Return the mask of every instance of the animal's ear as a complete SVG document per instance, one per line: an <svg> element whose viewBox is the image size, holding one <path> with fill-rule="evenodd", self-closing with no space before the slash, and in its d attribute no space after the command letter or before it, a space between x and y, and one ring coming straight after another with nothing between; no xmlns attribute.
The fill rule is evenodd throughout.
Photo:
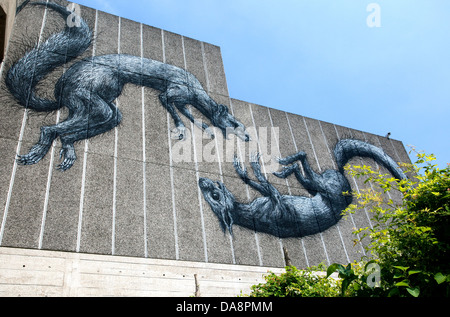
<svg viewBox="0 0 450 317"><path fill-rule="evenodd" d="M223 183L217 181L216 184L217 182L218 188L222 191L226 191L227 189Z"/></svg>

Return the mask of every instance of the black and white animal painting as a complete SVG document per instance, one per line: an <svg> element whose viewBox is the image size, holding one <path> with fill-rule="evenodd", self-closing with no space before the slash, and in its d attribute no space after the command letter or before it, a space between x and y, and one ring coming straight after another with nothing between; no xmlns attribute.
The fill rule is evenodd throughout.
<svg viewBox="0 0 450 317"><path fill-rule="evenodd" d="M234 224L254 231L267 233L282 238L310 236L322 232L339 222L342 217L342 211L352 203L352 197L342 193L351 191L351 187L344 174L344 167L348 160L354 157L370 157L383 166L397 179L404 179L405 175L392 158L387 155L382 149L362 141L350 139L346 139L338 142L334 150L334 154L339 170L327 170L320 174L316 173L310 166L305 152L299 152L291 156L279 160L279 163L285 167L281 172L275 172L274 175L280 178L286 178L290 175L294 174L299 183L310 193L312 197L283 195L267 180L261 172L261 166L259 162L259 155L252 159L251 166L257 181L250 179L245 167L235 157L234 166L236 171L242 181L263 195L249 203L239 203L223 183L204 178L199 179L199 186L205 199L218 219L222 229L231 233ZM303 175L297 161L301 161L304 171Z"/></svg>
<svg viewBox="0 0 450 317"><path fill-rule="evenodd" d="M59 137L62 144L60 155L63 160L58 168L63 171L70 169L76 160L74 143L106 132L118 126L122 119L122 114L114 102L121 94L125 84L131 84L149 87L160 91L159 100L174 120L179 139L185 138L185 128L179 112L193 122L198 123L186 105L192 105L210 121L212 125L220 129L224 135L232 132L245 141L250 140L243 124L230 114L227 107L214 101L205 91L196 77L184 69L154 60L123 54L102 55L84 59L75 63L67 69L57 82L54 91L55 100L40 98L36 92L36 87L40 81L59 66L64 65L84 53L91 45L93 33L84 19L77 17L79 22L75 27L66 23L64 30L51 36L45 41L37 45L11 66L5 77L6 86L22 107L38 112L50 112L65 107L69 110L68 118L56 125L41 127L40 140L24 155L19 155L18 162L24 165L36 164L46 155L55 139ZM62 6L49 2L32 2L26 6L45 6L57 13L65 20L75 13ZM210 131L206 122L200 126L205 130Z"/></svg>

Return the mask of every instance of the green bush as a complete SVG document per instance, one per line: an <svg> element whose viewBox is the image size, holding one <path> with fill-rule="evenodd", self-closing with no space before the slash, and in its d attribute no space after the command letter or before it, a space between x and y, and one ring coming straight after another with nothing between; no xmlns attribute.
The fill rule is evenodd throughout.
<svg viewBox="0 0 450 317"><path fill-rule="evenodd" d="M272 273L266 277L266 283L253 286L250 296L254 297L275 296L279 297L290 296L324 297L345 296L375 296L379 297L402 296L425 297L450 295L450 219L450 163L444 170L430 163L435 160L434 154L429 156L418 152L416 164L401 164L409 175L408 179L398 180L388 174L384 174L367 166L346 167L350 175L358 178L363 177L366 183L370 182L372 186L353 194L356 202L343 211L345 216L363 210L370 212L372 216L372 227L360 228L354 231L356 244L369 237L369 241L364 247L369 257L362 258L360 262L344 265L335 263L326 268L327 277L320 277L312 274L312 269L301 271L291 266L286 268L286 272L278 276ZM392 198L400 193L403 202L395 204ZM326 278L337 270L340 280Z"/></svg>
<svg viewBox="0 0 450 317"><path fill-rule="evenodd" d="M285 273L278 275L271 273L263 278L265 278L266 282L261 284L255 285L251 287L251 292L250 297L335 297L339 295L340 281L324 276L318 276L316 271L315 273L313 268L309 268L305 270L299 270L293 266L288 266Z"/></svg>
<svg viewBox="0 0 450 317"><path fill-rule="evenodd" d="M357 202L349 206L344 214L359 212L364 209L372 214L372 228L360 228L354 232L361 240L369 236L370 242L365 248L381 269L381 286L377 289L360 291L364 288L355 288L352 295L357 296L365 295L380 296L449 296L450 290L450 264L448 260L450 256L450 164L444 169L440 169L431 163L435 159L434 155L428 156L422 153L417 153L417 162L413 164L402 164L411 177L400 181L395 179L389 174L383 174L367 166L359 166L347 167L348 172L355 177L364 177L366 183L370 182L374 185L354 194ZM401 204L395 204L390 197L395 195L395 191L401 193L403 199ZM349 287L350 291L354 289Z"/></svg>

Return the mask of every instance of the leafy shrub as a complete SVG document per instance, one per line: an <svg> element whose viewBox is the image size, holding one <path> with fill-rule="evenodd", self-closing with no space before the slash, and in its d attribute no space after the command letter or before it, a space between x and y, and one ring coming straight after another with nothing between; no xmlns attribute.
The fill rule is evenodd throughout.
<svg viewBox="0 0 450 317"><path fill-rule="evenodd" d="M365 177L365 183L370 182L375 185L354 194L356 203L351 205L344 211L344 216L364 209L372 214L372 227L360 228L353 231L356 237L355 242L360 243L362 239L371 238L364 248L371 258L363 258L360 262L344 265L335 263L327 268L327 277L314 275L312 268L301 271L292 266L286 267L286 272L278 276L272 273L265 277L266 283L252 286L251 297L284 296L326 297L343 296L411 296L415 297L450 296L450 220L450 163L444 170L430 163L435 160L434 154L429 156L418 152L416 164L402 164L409 175L409 179L397 180L389 174L384 174L367 166L355 166L346 168L353 177ZM391 197L395 195L395 190L402 195L402 203L395 203ZM337 270L340 280L326 278ZM371 271L371 267L379 268L378 272Z"/></svg>
<svg viewBox="0 0 450 317"><path fill-rule="evenodd" d="M417 153L417 161L414 165L403 164L411 176L407 179L399 181L388 174L383 174L367 166L355 166L346 168L353 177L366 177L365 182L372 182L373 186L354 194L358 203L350 205L344 213L352 213L364 209L372 214L373 227L361 228L353 232L363 239L368 236L371 242L365 247L368 254L371 254L381 268L382 283L381 290L372 290L372 295L395 296L449 296L450 290L450 264L448 260L450 255L450 164L443 170L430 163L436 159L433 155L428 156L422 153ZM400 205L394 203L387 193L393 193L394 189L402 194L403 199ZM353 295L360 295L357 290Z"/></svg>
<svg viewBox="0 0 450 317"><path fill-rule="evenodd" d="M339 295L340 281L317 275L317 272L314 272L314 268L309 268L305 270L299 270L293 266L288 266L285 273L278 275L271 273L264 277L266 282L251 287L251 292L250 297L335 297Z"/></svg>

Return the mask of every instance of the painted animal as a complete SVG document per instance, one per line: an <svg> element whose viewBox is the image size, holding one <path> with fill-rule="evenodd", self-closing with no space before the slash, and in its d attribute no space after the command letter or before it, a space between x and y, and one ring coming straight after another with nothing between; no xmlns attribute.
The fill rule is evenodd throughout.
<svg viewBox="0 0 450 317"><path fill-rule="evenodd" d="M59 137L63 146L59 156L65 160L57 167L63 171L71 168L76 159L74 143L107 132L120 124L123 115L113 101L121 95L124 85L128 83L152 88L160 91L159 100L172 117L178 132L178 138L183 140L185 128L177 110L194 123L198 122L187 107L188 103L198 110L226 135L228 133L234 133L243 140L248 141L250 136L245 130L245 126L230 114L227 107L217 103L207 94L198 80L194 75L181 68L150 59L123 54L104 55L84 59L73 64L60 78L56 84L54 92L55 100L39 98L35 91L37 84L57 67L65 64L84 53L91 44L93 32L80 16L79 25L72 27L66 24L64 30L53 35L27 53L10 68L5 79L6 85L11 93L23 107L39 112L51 112L67 106L69 112L67 119L59 124L41 127L40 139L30 150L28 154L18 156L18 162L24 165L36 164L46 155L55 139ZM34 2L27 5L45 6L58 13L66 20L73 12L55 3ZM202 122L201 127L214 137L207 124Z"/></svg>
<svg viewBox="0 0 450 317"><path fill-rule="evenodd" d="M251 160L251 165L257 181L251 180L248 176L246 169L241 167L241 163L235 157L234 166L237 173L243 181L263 195L248 204L239 203L223 183L204 178L198 181L204 197L217 217L223 230L228 230L232 235L232 225L238 225L253 230L270 234L281 238L296 237L302 237L322 232L339 222L342 212L352 201L352 196L342 194L351 191L350 185L344 174L343 168L350 158L358 156L373 158L376 162L387 168L392 175L398 179L402 179L406 177L396 163L381 149L365 142L351 139L346 139L338 142L334 150L334 154L339 170L327 170L320 174L313 171L308 162L305 152L301 152L278 161L285 166L284 171L273 173L280 178L285 178L293 174L304 188L313 196L311 197L283 195L262 175L258 156ZM305 174L303 175L298 164L298 159L302 164Z"/></svg>

